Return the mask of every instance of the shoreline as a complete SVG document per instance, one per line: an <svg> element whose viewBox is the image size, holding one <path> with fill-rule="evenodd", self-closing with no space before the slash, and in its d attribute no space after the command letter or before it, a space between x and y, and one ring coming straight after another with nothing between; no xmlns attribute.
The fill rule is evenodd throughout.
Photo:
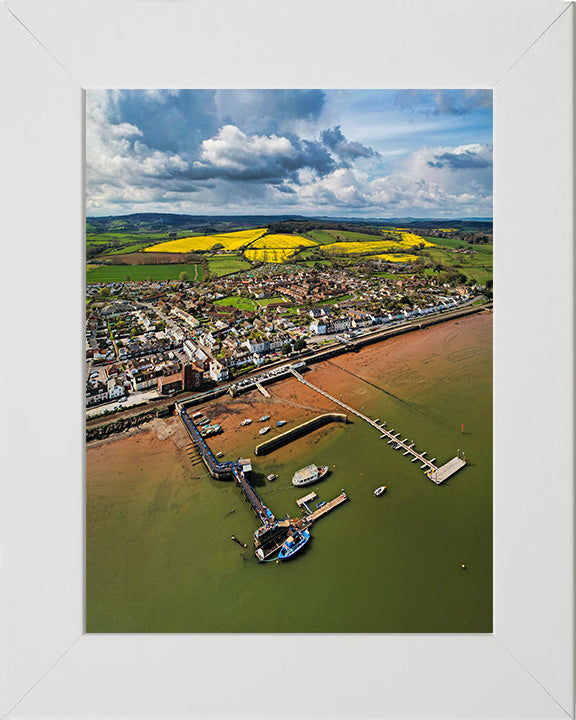
<svg viewBox="0 0 576 720"><path fill-rule="evenodd" d="M360 409L378 392L384 393L397 403L417 409L417 396L435 382L443 382L448 378L453 354L458 355L458 339L469 332L483 332L492 322L492 312L471 315L391 338L384 342L368 345L356 353L349 353L309 366L305 373L312 383L328 390L331 394ZM253 455L256 445L309 420L321 414L341 411L340 407L290 376L266 387L271 396L267 399L256 389L235 397L225 395L195 406L193 412L199 411L213 423L221 424L224 432L209 439L209 445L214 454L222 452L226 460L231 459L241 452ZM92 450L150 433L160 442L172 436L181 449L191 442L184 428L176 416L155 419L105 438L86 442L87 462ZM332 431L328 426L313 431L313 437ZM271 432L261 437L258 432L266 424L270 424ZM437 344L446 347L446 353L430 352ZM259 417L270 414L270 421L259 423ZM286 420L286 424L280 428L275 427L276 420ZM242 427L241 421L251 417L252 424ZM395 417L381 418L393 423ZM430 417L431 421L439 422L439 418Z"/></svg>

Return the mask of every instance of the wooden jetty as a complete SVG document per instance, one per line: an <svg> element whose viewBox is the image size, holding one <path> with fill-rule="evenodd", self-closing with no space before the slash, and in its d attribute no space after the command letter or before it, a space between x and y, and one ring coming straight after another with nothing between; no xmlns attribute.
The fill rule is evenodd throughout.
<svg viewBox="0 0 576 720"><path fill-rule="evenodd" d="M393 443L399 447L395 448L404 450L404 455L412 455L412 462L420 461L421 468L425 470L425 474L437 484L442 483L465 465L466 460L457 456L438 469L434 462L425 458L426 452L420 453L414 449L414 442L408 445L408 438L400 440L400 433L394 434L394 430L387 430L385 422L373 420L361 412L339 400L306 380L297 370L291 369L292 375L302 383L363 420L379 431L381 439L388 438L387 444Z"/></svg>
<svg viewBox="0 0 576 720"><path fill-rule="evenodd" d="M441 484L443 482L463 467L466 465L466 459L459 457L455 457L447 463L439 468L435 471L429 473L428 476L431 480L437 484Z"/></svg>
<svg viewBox="0 0 576 720"><path fill-rule="evenodd" d="M307 503L317 498L318 497L317 493L313 491L307 495L301 498L296 500L296 504L300 507L301 507Z"/></svg>
<svg viewBox="0 0 576 720"><path fill-rule="evenodd" d="M300 521L306 528L318 519L349 499L346 493L342 490L341 494L321 507L306 516Z"/></svg>

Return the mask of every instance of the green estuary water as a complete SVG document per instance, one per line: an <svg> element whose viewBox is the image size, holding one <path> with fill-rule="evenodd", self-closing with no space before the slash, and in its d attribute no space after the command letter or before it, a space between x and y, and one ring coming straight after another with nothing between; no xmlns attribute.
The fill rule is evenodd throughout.
<svg viewBox="0 0 576 720"><path fill-rule="evenodd" d="M217 482L200 466L191 466L184 453L138 457L138 448L121 465L92 469L90 448L87 461L87 632L443 632L492 632L492 361L491 314L460 322L458 327L428 329L425 345L405 337L397 347L383 343L360 353L370 358L365 367L347 367L347 356L336 358L330 372L343 374L347 402L384 421L442 464L464 449L469 465L438 487L407 457L389 447L374 428L354 417L348 425L332 424L265 457L254 457L254 444L227 449L226 457L251 456L254 486L277 517L300 514L294 500L314 490L322 501L334 498L343 488L351 499L313 525L311 540L303 551L286 563L257 563L251 542L258 521L232 482ZM300 490L291 485L293 471L311 462L332 467L327 479ZM306 374L315 385L323 376L322 365ZM249 546L245 550L229 540L233 533ZM388 490L382 497L374 497L373 490L384 483ZM280 478L271 484L264 478L273 471ZM408 354L413 342L416 356Z"/></svg>

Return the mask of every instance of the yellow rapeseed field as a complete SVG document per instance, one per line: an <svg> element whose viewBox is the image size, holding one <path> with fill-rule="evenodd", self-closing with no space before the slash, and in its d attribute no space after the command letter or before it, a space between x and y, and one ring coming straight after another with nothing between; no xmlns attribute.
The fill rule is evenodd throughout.
<svg viewBox="0 0 576 720"><path fill-rule="evenodd" d="M284 249L313 246L317 245L317 243L307 238L301 236L286 234L270 234L263 237L261 237L251 244L250 249L259 248L269 248Z"/></svg>
<svg viewBox="0 0 576 720"><path fill-rule="evenodd" d="M386 234L395 234L400 236L403 244L406 246L413 246L422 244L426 247L434 247L434 243L432 243L421 236L399 229L394 230L390 230L382 231Z"/></svg>
<svg viewBox="0 0 576 720"><path fill-rule="evenodd" d="M214 245L219 244L223 246L225 250L237 250L241 247L246 246L267 232L267 228L253 229L215 235L189 237L165 242L145 248L145 252L166 252L183 253L201 250L205 251L211 249Z"/></svg>
<svg viewBox="0 0 576 720"><path fill-rule="evenodd" d="M258 249L249 249L244 252L245 257L250 261L258 261L270 263L275 263L279 264L285 262L290 257L296 253L297 249L293 248L279 249L281 248L262 248Z"/></svg>
<svg viewBox="0 0 576 720"><path fill-rule="evenodd" d="M298 248L305 246L305 247L316 246L317 243L301 236L285 234L269 234L254 241L244 253L245 257L251 261L259 261L273 263L282 263L297 252Z"/></svg>
<svg viewBox="0 0 576 720"><path fill-rule="evenodd" d="M418 256L410 254L378 254L378 255L371 256L375 259L380 259L384 260L388 262L410 263L416 261L418 258Z"/></svg>

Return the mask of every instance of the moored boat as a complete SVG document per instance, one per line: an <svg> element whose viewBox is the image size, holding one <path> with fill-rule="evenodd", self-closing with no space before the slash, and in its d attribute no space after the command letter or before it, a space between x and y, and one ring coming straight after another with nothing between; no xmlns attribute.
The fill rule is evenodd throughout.
<svg viewBox="0 0 576 720"><path fill-rule="evenodd" d="M270 427L269 426L265 426L259 430L259 434L262 435L266 434L270 429Z"/></svg>
<svg viewBox="0 0 576 720"><path fill-rule="evenodd" d="M270 419L270 415L266 414L259 418L260 423L261 422L264 422Z"/></svg>
<svg viewBox="0 0 576 720"><path fill-rule="evenodd" d="M310 538L310 532L307 530L296 530L289 536L282 546L277 559L283 560L287 559L303 548Z"/></svg>
<svg viewBox="0 0 576 720"><path fill-rule="evenodd" d="M386 490L386 486L382 486L380 487L379 487L374 491L374 495L377 496L379 496L383 494Z"/></svg>
<svg viewBox="0 0 576 720"><path fill-rule="evenodd" d="M292 483L296 486L302 486L307 485L322 479L325 477L329 470L328 466L318 466L311 464L297 471L292 478Z"/></svg>
<svg viewBox="0 0 576 720"><path fill-rule="evenodd" d="M245 418L240 424L242 426L246 426L251 424L252 422L253 421L249 418Z"/></svg>
<svg viewBox="0 0 576 720"><path fill-rule="evenodd" d="M279 420L276 422L276 426L279 427L281 427L286 424L287 421L285 420Z"/></svg>

